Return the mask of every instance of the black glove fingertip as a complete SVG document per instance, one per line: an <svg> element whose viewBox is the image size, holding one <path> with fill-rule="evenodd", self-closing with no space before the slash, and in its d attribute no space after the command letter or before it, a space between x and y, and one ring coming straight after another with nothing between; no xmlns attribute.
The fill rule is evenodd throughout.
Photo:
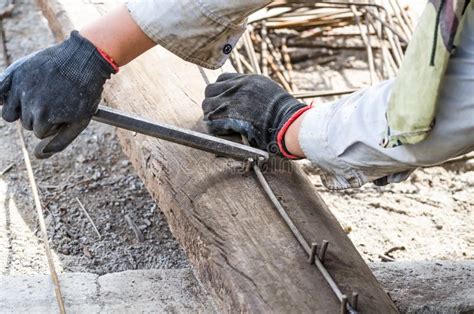
<svg viewBox="0 0 474 314"><path fill-rule="evenodd" d="M213 92L214 88L214 84L210 84L206 86L205 91L205 98L209 98L215 96L215 93Z"/></svg>
<svg viewBox="0 0 474 314"><path fill-rule="evenodd" d="M55 154L60 152L67 148L88 125L89 121L83 121L76 124L70 124L62 125L59 129L56 135L47 138L43 140L39 143L35 149L35 156L39 159L43 159L48 158Z"/></svg>
<svg viewBox="0 0 474 314"><path fill-rule="evenodd" d="M2 108L2 118L7 122L14 122L19 119L20 119L21 113L21 108L19 99L15 98L13 99L8 99Z"/></svg>
<svg viewBox="0 0 474 314"><path fill-rule="evenodd" d="M48 150L50 149L47 148L49 144L52 139L52 137L50 137L48 138L43 140L35 146L34 154L37 159L47 159L53 156L54 154L55 153Z"/></svg>

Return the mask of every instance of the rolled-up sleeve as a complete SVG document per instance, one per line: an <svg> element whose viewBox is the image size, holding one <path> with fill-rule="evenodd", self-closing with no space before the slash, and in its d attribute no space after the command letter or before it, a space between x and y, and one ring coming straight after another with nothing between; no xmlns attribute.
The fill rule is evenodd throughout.
<svg viewBox="0 0 474 314"><path fill-rule="evenodd" d="M247 16L271 2L270 0L229 1L218 0L131 0L126 3L132 17L147 36L157 43L185 60L207 68L214 69L221 67L245 30Z"/></svg>

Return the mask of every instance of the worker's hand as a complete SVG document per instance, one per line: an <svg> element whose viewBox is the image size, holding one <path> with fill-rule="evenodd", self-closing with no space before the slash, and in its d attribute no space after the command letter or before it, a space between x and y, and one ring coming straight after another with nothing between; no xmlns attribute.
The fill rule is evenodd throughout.
<svg viewBox="0 0 474 314"><path fill-rule="evenodd" d="M20 119L24 128L33 132L40 139L49 138L40 144L35 152L38 158L47 158L54 154L63 150L86 128L95 112L101 99L104 84L116 70L99 52L94 45L84 38L77 32L73 32L70 38L61 43L21 59L11 65L0 77L0 104L3 104L2 113L2 118L10 123Z"/></svg>
<svg viewBox="0 0 474 314"><path fill-rule="evenodd" d="M220 76L216 83L209 85L204 93L206 97L203 103L204 119L212 133L223 135L235 132L245 135L251 143L261 149L269 151L270 153L287 155L281 141L281 131L297 112L305 110L308 106L299 102L276 83L270 79L260 75L246 75L231 73L227 73Z"/></svg>

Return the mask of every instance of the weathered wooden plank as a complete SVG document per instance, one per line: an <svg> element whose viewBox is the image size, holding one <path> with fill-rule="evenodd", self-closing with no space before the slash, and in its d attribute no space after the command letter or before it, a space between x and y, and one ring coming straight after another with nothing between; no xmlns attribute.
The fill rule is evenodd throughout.
<svg viewBox="0 0 474 314"><path fill-rule="evenodd" d="M252 173L242 173L240 163L151 138L120 131L119 134L123 148L168 219L171 229L184 248L198 276L224 312L322 312L333 313L339 310L339 303L315 267L307 264L307 257L262 191ZM161 48L155 48L125 67L106 87L105 98L110 105L151 119L205 132L201 120L201 103L206 82L197 66L182 61ZM309 242L326 239L333 243L328 254L328 267L345 293L351 293L354 288L361 294L360 305L363 312L396 312L395 308L333 216L302 173L293 165L289 171L277 171L267 174L272 185ZM85 0L38 0L58 39L64 38L74 26L77 30L87 21L107 11L110 6L119 2L111 0L93 4ZM219 72L206 71L211 82Z"/></svg>

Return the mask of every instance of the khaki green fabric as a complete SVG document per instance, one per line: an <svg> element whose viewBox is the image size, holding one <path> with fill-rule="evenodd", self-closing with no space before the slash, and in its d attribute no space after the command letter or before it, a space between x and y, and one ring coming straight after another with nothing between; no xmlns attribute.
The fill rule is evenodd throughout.
<svg viewBox="0 0 474 314"><path fill-rule="evenodd" d="M449 59L456 45L456 39L462 30L462 20L466 7L473 4L465 0L434 0L429 2L420 20L406 52L404 61L396 80L390 99L387 114L388 126L382 146L387 147L394 147L406 144L416 144L426 139L435 122L436 108L439 91L442 84ZM438 29L436 44L434 38L436 28Z"/></svg>

